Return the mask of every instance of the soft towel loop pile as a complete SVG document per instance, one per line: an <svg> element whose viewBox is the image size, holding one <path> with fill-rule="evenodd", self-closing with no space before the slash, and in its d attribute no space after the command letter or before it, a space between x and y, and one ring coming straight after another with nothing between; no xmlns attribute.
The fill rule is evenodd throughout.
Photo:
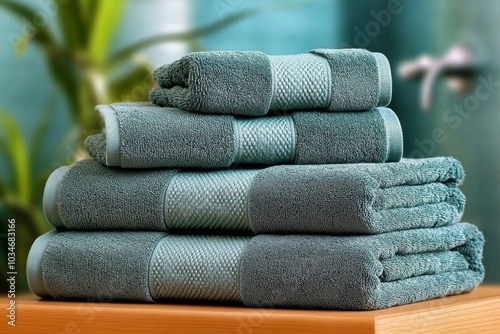
<svg viewBox="0 0 500 334"><path fill-rule="evenodd" d="M485 272L482 264L483 236L472 224L460 223L466 200L459 188L465 176L461 164L453 158L403 159L403 132L396 113L385 107L391 100L392 88L390 66L385 56L360 49L331 50L318 48L305 54L272 57L259 52L195 52L156 70L154 76L160 87L150 92L151 103L118 103L96 106L104 125L101 133L88 137L84 146L93 158L54 170L47 181L43 199L44 216L57 229L39 237L32 246L26 263L29 288L38 296L59 299L141 302L194 300L242 303L247 306L351 310L373 310L471 291L481 283Z"/></svg>
<svg viewBox="0 0 500 334"><path fill-rule="evenodd" d="M32 291L39 296L60 299L88 299L102 301L133 301L148 302L165 299L182 299L241 302L248 306L259 307L290 307L359 310L379 309L473 290L482 281L484 270L481 261L483 242L483 235L472 225L461 223L453 226L403 231L370 236L348 236L262 235L254 237L234 236L168 235L158 232L64 232L41 237L35 241L28 260L28 279ZM74 263L86 263L81 266Z"/></svg>
<svg viewBox="0 0 500 334"><path fill-rule="evenodd" d="M90 154L105 165L129 168L179 167L227 167L236 163L248 163L272 165L282 163L313 164L371 162L399 161L402 155L403 145L401 126L397 117L392 110L383 107L360 113L295 112L289 115L259 118L239 118L229 115L205 115L191 113L176 109L169 109L142 103L120 103L96 107L106 124L103 133L89 137L86 142L86 147Z"/></svg>
<svg viewBox="0 0 500 334"><path fill-rule="evenodd" d="M369 234L414 228L432 227L456 223L461 219L466 199L457 187L463 181L463 170L459 162L451 158L432 158L419 160L404 159L400 163L328 165L282 165L259 169L234 169L210 171L184 171L164 169L150 170L129 170L105 167L93 160L80 161L70 167L62 167L53 173L47 183L44 196L44 209L47 219L58 228L82 230L190 230L197 229L230 230L259 233L356 233Z"/></svg>
<svg viewBox="0 0 500 334"><path fill-rule="evenodd" d="M328 49L315 49L306 54L283 56L268 56L260 52L252 51L223 51L190 53L174 63L162 66L154 72L154 76L160 87L153 90L150 94L151 102L164 107L175 107L189 111L218 114L233 114L259 116L267 114L269 110L321 109L331 111L365 111L375 107L388 105L391 99L392 83L390 67L387 59L384 55L361 49L332 50Z"/></svg>

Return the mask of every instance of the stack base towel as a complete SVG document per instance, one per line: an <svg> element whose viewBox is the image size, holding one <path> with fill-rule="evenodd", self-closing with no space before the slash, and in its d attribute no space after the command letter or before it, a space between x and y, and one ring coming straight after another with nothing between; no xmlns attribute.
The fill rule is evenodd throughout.
<svg viewBox="0 0 500 334"><path fill-rule="evenodd" d="M402 155L403 145L401 126L397 117L391 109L380 108L360 113L295 112L289 115L257 118L244 118L227 115L205 115L192 113L177 109L163 108L145 103L117 103L110 105L100 105L97 109L104 121L105 126L102 134L91 136L86 140L86 150L103 164L125 168L184 167L227 167L236 163L249 163L270 165L287 163L304 164L346 163L399 161Z"/></svg>
<svg viewBox="0 0 500 334"><path fill-rule="evenodd" d="M363 111L378 106L387 106L391 100L392 84L390 67L387 59L384 55L361 49L332 50L328 49L315 49L306 54L282 56L268 56L260 52L250 51L195 52L187 55L174 63L162 66L154 72L154 77L160 87L153 90L150 94L151 101L161 106L175 107L190 111L209 113L238 114L255 116L264 115L270 110L321 109L332 111Z"/></svg>
<svg viewBox="0 0 500 334"><path fill-rule="evenodd" d="M402 231L370 236L260 235L255 237L194 235L170 235L159 232L51 232L38 238L33 245L28 258L28 279L31 290L38 296L59 299L82 299L102 301L121 301L148 302L173 299L239 302L251 307L286 307L353 310L372 310L470 291L479 285L485 275L482 263L483 236L472 224L460 223L452 226Z"/></svg>
<svg viewBox="0 0 500 334"><path fill-rule="evenodd" d="M159 169L155 170L128 170L106 167L94 160L83 160L69 167L61 167L50 176L46 184L43 202L45 215L49 222L59 229L86 230L144 230L153 231L202 229L209 230L229 230L253 233L281 233L372 234L397 230L448 225L459 221L463 213L465 198L458 188L464 176L460 163L452 158L432 158L428 159L404 159L399 163L328 165L282 165L259 169L238 169L195 171Z"/></svg>

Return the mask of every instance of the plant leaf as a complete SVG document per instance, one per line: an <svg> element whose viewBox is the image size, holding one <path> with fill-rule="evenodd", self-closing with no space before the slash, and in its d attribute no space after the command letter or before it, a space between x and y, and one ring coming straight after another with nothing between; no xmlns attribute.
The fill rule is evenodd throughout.
<svg viewBox="0 0 500 334"><path fill-rule="evenodd" d="M55 93L49 99L48 103L44 109L40 118L37 123L32 139L30 147L30 160L33 165L31 169L34 171L38 169L39 165L39 161L42 145L44 141L44 138L47 132L48 126L53 118L54 113L55 109L54 110L55 98Z"/></svg>
<svg viewBox="0 0 500 334"><path fill-rule="evenodd" d="M31 166L29 162L28 152L26 149L21 131L12 117L7 113L3 111L0 111L0 125L5 132L6 141L8 142L8 146L6 149L6 154L12 169L15 182L15 186L16 192L21 200L25 203L29 203L31 196L31 177L29 168Z"/></svg>
<svg viewBox="0 0 500 334"><path fill-rule="evenodd" d="M82 14L82 20L88 29L90 30L90 28L93 24L97 7L99 0L79 0L78 2L80 10Z"/></svg>
<svg viewBox="0 0 500 334"><path fill-rule="evenodd" d="M109 60L107 65L110 67L115 66L130 58L134 54L148 47L161 43L176 41L188 41L195 38L212 34L217 32L231 25L249 17L268 11L292 8L305 3L305 1L280 1L279 3L267 4L244 10L230 15L216 22L184 32L163 34L144 39L123 49L112 56Z"/></svg>
<svg viewBox="0 0 500 334"><path fill-rule="evenodd" d="M107 0L105 1L99 1L96 11L96 16L93 23L88 44L88 48L92 61L97 65L102 64L106 61L111 42L116 32L121 15L124 8L125 2L121 0Z"/></svg>
<svg viewBox="0 0 500 334"><path fill-rule="evenodd" d="M124 74L119 77L112 80L108 83L108 90L107 103L111 103L121 101L125 102L140 101L148 101L148 92L156 85L151 74L152 70L147 64L135 63L133 67Z"/></svg>
<svg viewBox="0 0 500 334"><path fill-rule="evenodd" d="M69 108L74 120L78 120L81 115L80 115L78 107L78 81L77 77L79 76L78 70L71 61L71 60L63 56L57 55L52 55L47 58L48 66L53 77L56 82L60 87L66 98L69 105Z"/></svg>
<svg viewBox="0 0 500 334"><path fill-rule="evenodd" d="M62 3L52 0L53 4L58 7L59 12L57 15L59 25L59 29L64 37L65 44L72 50L84 48L88 33L88 27L85 26L82 19L82 13L79 5L77 1L71 0Z"/></svg>
<svg viewBox="0 0 500 334"><path fill-rule="evenodd" d="M23 29L20 30L20 35L12 32L8 33L7 36L15 50L22 51L30 39L44 46L48 50L59 52L63 49L58 44L49 29L45 26L35 23L37 12L32 8L21 3L8 0L4 0L0 2L0 6L6 9L17 16L27 21L30 25L23 25Z"/></svg>
<svg viewBox="0 0 500 334"><path fill-rule="evenodd" d="M8 190L6 184L4 184L4 183L0 178L0 198L5 198L7 195Z"/></svg>
<svg viewBox="0 0 500 334"><path fill-rule="evenodd" d="M9 149L9 144L8 146L7 140L3 134L3 131L0 131L0 153L2 153L2 151L6 159L6 163L8 163ZM0 198L4 198L9 194L12 192L11 185L6 183L2 180L0 178ZM10 174L11 176L14 172L12 166L13 165L9 165L6 167L10 170ZM7 177L7 180L12 179L12 175L11 178Z"/></svg>
<svg viewBox="0 0 500 334"><path fill-rule="evenodd" d="M73 147L78 140L80 136L80 131L79 127L75 126L68 131L59 141L57 145L53 150L49 158L53 162L50 169L55 169L64 165L67 163L71 163L71 161L68 161L68 155L63 157L64 153L64 149L68 147ZM63 161L60 159L63 158Z"/></svg>

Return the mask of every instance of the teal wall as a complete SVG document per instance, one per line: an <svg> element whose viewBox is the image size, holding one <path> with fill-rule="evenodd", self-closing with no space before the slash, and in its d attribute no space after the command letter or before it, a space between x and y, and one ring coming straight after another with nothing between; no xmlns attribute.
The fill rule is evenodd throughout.
<svg viewBox="0 0 500 334"><path fill-rule="evenodd" d="M265 10L258 15L249 18L215 35L200 39L201 46L208 50L258 50L270 54L291 54L302 53L314 48L331 47L338 43L339 32L341 25L341 1L317 0L315 1L287 1L291 5L278 10ZM256 0L252 1L244 0L226 0L204 1L193 1L194 7L194 20L197 24L206 24L228 16L236 12L256 6L261 6L279 3L288 3L283 1Z"/></svg>

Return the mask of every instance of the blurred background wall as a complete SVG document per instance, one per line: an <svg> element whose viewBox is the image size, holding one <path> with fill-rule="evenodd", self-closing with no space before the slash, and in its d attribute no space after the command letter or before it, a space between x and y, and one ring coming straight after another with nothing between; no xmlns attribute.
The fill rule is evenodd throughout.
<svg viewBox="0 0 500 334"><path fill-rule="evenodd" d="M154 84L150 74L155 67L174 60L191 51L210 50L259 50L269 54L291 54L305 52L313 48L361 47L385 53L391 62L393 74L393 99L391 105L400 118L405 134L405 157L454 156L464 164L467 180L462 188L468 199L464 219L479 226L486 235L486 281L500 283L500 268L496 255L500 253L500 112L499 61L500 57L500 22L494 15L500 11L500 2L493 0L323 0L301 1L259 0L147 0L139 1L105 0L35 0L9 1L1 0L0 5L0 30L3 36L0 52L0 218L2 222L0 260L3 276L6 271L6 228L8 219L16 218L18 288L26 289L23 268L29 247L36 237L50 229L41 212L43 184L55 168L87 157L81 148L82 140L99 129L99 122L93 110L95 104L148 100L147 92ZM427 53L432 61L440 58L457 45L469 50L476 63L465 72L437 75L432 91L430 109L425 113L421 100L425 71L410 82L398 74L401 64ZM477 98L474 91L480 84L489 93L487 98ZM449 87L458 81L464 88L460 94ZM0 287L5 288L5 277L1 277Z"/></svg>

